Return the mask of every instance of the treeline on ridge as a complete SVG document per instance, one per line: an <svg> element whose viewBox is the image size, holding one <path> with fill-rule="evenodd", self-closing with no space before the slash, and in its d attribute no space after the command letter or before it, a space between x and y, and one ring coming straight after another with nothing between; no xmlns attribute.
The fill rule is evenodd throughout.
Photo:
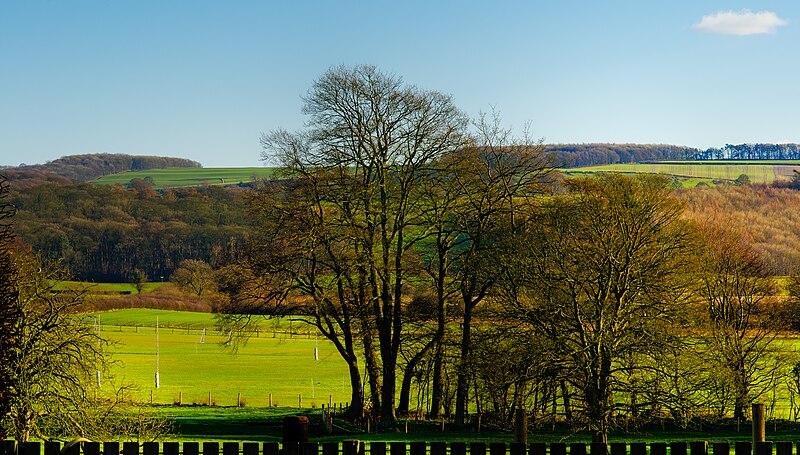
<svg viewBox="0 0 800 455"><path fill-rule="evenodd" d="M556 154L555 164L566 168L626 163L638 163L652 161L679 160L795 160L800 159L800 145L793 143L774 144L764 143L727 144L723 147L719 148L712 147L704 150L696 148L663 144L614 144L590 143L588 144L552 144L546 145L546 152Z"/></svg>

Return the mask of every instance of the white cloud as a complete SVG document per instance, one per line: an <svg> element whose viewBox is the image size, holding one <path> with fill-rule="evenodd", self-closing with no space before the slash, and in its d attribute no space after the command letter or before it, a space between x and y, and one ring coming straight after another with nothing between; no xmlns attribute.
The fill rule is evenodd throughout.
<svg viewBox="0 0 800 455"><path fill-rule="evenodd" d="M741 35L768 34L775 33L777 27L788 25L788 21L781 18L774 12L766 11L755 12L745 9L738 12L732 11L721 11L711 15L703 16L700 22L692 26L693 29L700 31L732 35Z"/></svg>

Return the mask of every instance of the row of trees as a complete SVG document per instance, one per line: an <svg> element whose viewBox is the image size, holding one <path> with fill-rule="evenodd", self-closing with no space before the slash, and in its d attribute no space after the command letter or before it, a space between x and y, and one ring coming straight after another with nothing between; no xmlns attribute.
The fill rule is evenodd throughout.
<svg viewBox="0 0 800 455"><path fill-rule="evenodd" d="M554 164L560 167L577 167L624 163L638 163L648 161L681 160L691 159L702 151L694 148L664 144L616 144L590 143L588 144L548 144L545 148L546 153L553 155Z"/></svg>
<svg viewBox="0 0 800 455"><path fill-rule="evenodd" d="M767 354L772 342L763 310L769 281L757 260L737 238L697 227L682 219L683 205L672 197L667 181L655 176L626 177L613 175L557 183L552 172L552 156L525 137L517 141L492 118L481 117L473 127L447 96L419 89L369 67L332 68L316 82L304 100L309 129L294 134L279 129L263 136L264 158L281 161L288 180L260 187L251 203L260 224L246 259L223 289L232 296L219 318L221 325L243 334L256 315L301 315L334 344L350 369L352 419L376 418L384 428L393 426L397 412L412 412L412 392L427 393L428 416L451 415L457 425L465 424L470 404L508 418L517 407L560 408L569 419L593 429L596 440L604 440L618 416L689 416L697 406L716 406L719 415L744 416L747 404L775 383L780 364Z"/></svg>
<svg viewBox="0 0 800 455"><path fill-rule="evenodd" d="M800 159L800 145L793 143L770 144L758 143L753 143L749 144L727 144L721 148L711 148L688 155L688 159L705 160L718 160L722 159L739 160L796 160Z"/></svg>

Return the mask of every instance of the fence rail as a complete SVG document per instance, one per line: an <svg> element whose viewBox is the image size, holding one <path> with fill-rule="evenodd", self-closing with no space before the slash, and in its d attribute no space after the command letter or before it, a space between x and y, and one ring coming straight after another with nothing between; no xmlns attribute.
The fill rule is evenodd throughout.
<svg viewBox="0 0 800 455"><path fill-rule="evenodd" d="M59 442L18 442L11 440L0 441L0 455L364 455L368 453L372 455L795 455L795 445L792 441L764 442L718 442L709 443L705 441L690 442L618 443L535 443L433 442L372 442L366 443L354 440L339 442L308 443L248 442L162 442L73 442L63 445ZM797 445L800 455L800 441Z"/></svg>

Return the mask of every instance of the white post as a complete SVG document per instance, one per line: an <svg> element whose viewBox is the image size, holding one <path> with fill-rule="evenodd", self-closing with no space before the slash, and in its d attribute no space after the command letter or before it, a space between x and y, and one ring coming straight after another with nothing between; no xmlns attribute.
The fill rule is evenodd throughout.
<svg viewBox="0 0 800 455"><path fill-rule="evenodd" d="M160 386L159 367L159 360L160 355L159 350L159 321L157 315L156 320L156 360L155 383L155 387L157 390Z"/></svg>

